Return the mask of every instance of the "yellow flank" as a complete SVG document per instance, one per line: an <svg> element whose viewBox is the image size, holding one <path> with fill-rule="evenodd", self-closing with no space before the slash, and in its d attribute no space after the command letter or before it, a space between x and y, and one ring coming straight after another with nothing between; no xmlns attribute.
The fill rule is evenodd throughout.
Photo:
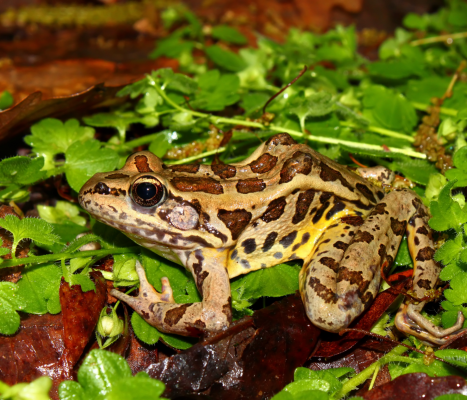
<svg viewBox="0 0 467 400"><path fill-rule="evenodd" d="M292 244L285 248L280 242L281 238L292 231L286 232L276 238L273 246L266 252L262 251L263 243L257 243L257 250L250 254L245 254L240 244L242 239L237 242L236 248L231 251L228 258L228 268L229 277L231 278L257 270L271 267L281 263L295 259L305 259L310 257L313 253L320 238L329 226L335 224L339 224L342 228L342 233L346 224L339 221L343 217L356 215L351 204L347 208L337 213L329 220L325 219L326 212L324 212L322 218L316 223L311 222L313 216L307 217L308 222L303 223L298 230L296 237ZM238 258L232 259L232 252L238 254Z"/></svg>

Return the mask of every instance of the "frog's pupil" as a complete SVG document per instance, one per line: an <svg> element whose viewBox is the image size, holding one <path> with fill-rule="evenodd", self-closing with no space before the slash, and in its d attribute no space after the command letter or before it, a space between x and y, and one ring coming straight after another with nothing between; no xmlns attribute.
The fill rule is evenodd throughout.
<svg viewBox="0 0 467 400"><path fill-rule="evenodd" d="M136 189L136 192L139 197L144 200L149 200L153 198L157 194L158 190L156 186L154 184L146 182L142 182L144 183L139 184Z"/></svg>

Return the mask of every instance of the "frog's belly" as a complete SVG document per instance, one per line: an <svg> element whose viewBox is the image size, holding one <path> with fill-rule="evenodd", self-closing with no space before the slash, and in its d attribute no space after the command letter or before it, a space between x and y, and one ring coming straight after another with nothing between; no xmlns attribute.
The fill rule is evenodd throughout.
<svg viewBox="0 0 467 400"><path fill-rule="evenodd" d="M357 215L353 209L346 208L329 219L325 218L326 212L318 221L313 222L314 215L309 216L299 224L295 225L284 223L281 218L274 224L267 224L262 221L255 227L244 232L239 239L236 246L229 255L228 271L231 278L256 270L271 267L283 262L299 259L305 259L314 253L317 242L325 230L332 225L342 224L342 234L346 225L341 223L340 219L345 216Z"/></svg>

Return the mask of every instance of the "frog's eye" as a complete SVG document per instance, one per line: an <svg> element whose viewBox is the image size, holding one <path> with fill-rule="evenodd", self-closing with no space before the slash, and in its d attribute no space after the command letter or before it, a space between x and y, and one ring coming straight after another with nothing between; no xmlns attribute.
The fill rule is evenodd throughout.
<svg viewBox="0 0 467 400"><path fill-rule="evenodd" d="M151 207L156 205L160 203L164 196L164 187L159 180L154 177L150 176L142 176L133 183L131 187L131 195L133 200L138 204L144 207Z"/></svg>

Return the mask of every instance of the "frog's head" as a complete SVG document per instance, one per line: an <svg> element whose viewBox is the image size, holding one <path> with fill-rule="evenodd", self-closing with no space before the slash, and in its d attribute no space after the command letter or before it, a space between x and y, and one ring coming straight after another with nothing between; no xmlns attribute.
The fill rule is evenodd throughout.
<svg viewBox="0 0 467 400"><path fill-rule="evenodd" d="M200 231L200 212L196 208L196 201L191 200L174 195L171 180L174 174L172 170L165 166L158 157L149 152L145 151L131 155L127 160L123 168L117 171L104 173L97 173L81 188L79 195L79 201L82 207L98 220L121 231L135 241L147 247L163 247L173 249L188 249L201 245L212 245L212 239L208 233Z"/></svg>

